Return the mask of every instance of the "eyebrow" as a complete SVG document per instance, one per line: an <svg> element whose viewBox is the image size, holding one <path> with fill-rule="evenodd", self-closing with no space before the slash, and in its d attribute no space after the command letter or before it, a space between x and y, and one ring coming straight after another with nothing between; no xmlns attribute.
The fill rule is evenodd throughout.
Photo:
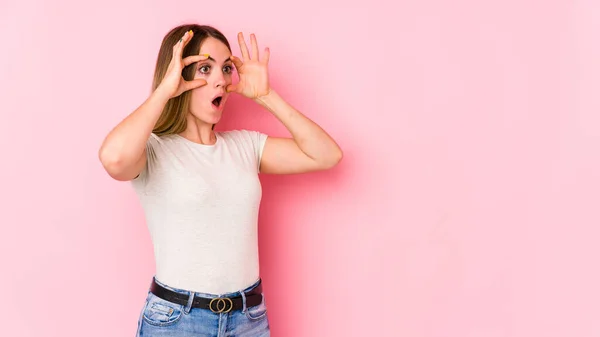
<svg viewBox="0 0 600 337"><path fill-rule="evenodd" d="M210 60L216 63L216 60L209 55L208 58ZM225 63L229 61L231 61L230 57L229 57L222 63Z"/></svg>

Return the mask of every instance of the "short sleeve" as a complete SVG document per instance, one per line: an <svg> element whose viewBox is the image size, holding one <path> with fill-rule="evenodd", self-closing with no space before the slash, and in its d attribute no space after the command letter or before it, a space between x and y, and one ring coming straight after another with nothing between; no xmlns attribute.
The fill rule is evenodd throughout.
<svg viewBox="0 0 600 337"><path fill-rule="evenodd" d="M260 171L260 163L263 153L264 148L268 135L265 134L258 131L250 130L238 130L240 136L242 136L240 139L243 141L245 150L252 159L253 164L258 174Z"/></svg>
<svg viewBox="0 0 600 337"><path fill-rule="evenodd" d="M261 172L260 171L260 164L262 157L264 149L268 136L268 135L265 134L257 131L253 131L253 135L254 143L255 153L257 160L257 171Z"/></svg>
<svg viewBox="0 0 600 337"><path fill-rule="evenodd" d="M143 184L147 181L154 166L154 162L156 157L156 148L160 139L156 134L152 133L146 143L146 163L139 175L131 181L135 184L141 183Z"/></svg>

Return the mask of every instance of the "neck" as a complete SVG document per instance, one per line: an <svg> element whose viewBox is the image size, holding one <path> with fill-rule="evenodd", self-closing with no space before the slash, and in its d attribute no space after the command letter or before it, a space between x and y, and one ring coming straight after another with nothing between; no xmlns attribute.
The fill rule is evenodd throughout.
<svg viewBox="0 0 600 337"><path fill-rule="evenodd" d="M216 136L213 130L213 124L205 123L194 118L193 120L188 120L187 126L186 130L179 134L184 137L194 142L201 144L208 145L212 145L216 143Z"/></svg>

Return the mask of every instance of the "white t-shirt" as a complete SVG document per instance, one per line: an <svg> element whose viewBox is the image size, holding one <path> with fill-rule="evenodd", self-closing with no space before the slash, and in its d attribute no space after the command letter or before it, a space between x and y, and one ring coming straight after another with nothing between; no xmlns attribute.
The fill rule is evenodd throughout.
<svg viewBox="0 0 600 337"><path fill-rule="evenodd" d="M260 159L268 135L255 131L243 130L215 132L218 141L213 145L198 144L176 134L163 136L151 135L147 143L147 165L137 178L131 182L142 204L153 245L156 264L156 279L170 286L203 293L220 294L241 290L256 282L259 277L258 230L257 224L262 188L258 177Z"/></svg>

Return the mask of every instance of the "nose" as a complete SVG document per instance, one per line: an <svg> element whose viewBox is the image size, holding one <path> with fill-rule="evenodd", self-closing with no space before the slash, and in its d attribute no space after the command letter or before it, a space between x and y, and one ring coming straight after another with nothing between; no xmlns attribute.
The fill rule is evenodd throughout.
<svg viewBox="0 0 600 337"><path fill-rule="evenodd" d="M216 72L214 76L215 76L215 87L218 88L224 87L226 84L226 80L224 74L221 72Z"/></svg>

